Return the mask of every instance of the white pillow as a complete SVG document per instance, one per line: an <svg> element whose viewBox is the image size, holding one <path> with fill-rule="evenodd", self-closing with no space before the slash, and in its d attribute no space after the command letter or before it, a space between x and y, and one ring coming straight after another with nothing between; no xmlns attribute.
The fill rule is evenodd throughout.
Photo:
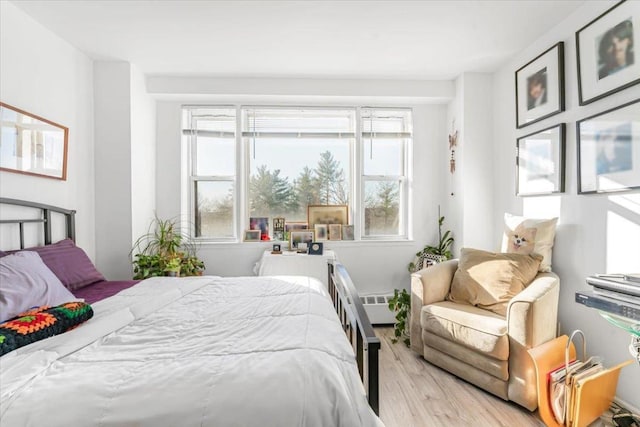
<svg viewBox="0 0 640 427"><path fill-rule="evenodd" d="M531 254L538 254L544 256L538 271L547 272L551 271L552 255L552 249L554 242L556 226L558 218L544 219L532 219L505 213L504 217L505 225L502 242L502 246L501 251L508 253L517 253L526 255Z"/></svg>
<svg viewBox="0 0 640 427"><path fill-rule="evenodd" d="M33 307L46 305L54 306L67 302L80 301L64 287L60 281L43 262L37 252L25 251L0 258L0 321L5 321Z"/></svg>

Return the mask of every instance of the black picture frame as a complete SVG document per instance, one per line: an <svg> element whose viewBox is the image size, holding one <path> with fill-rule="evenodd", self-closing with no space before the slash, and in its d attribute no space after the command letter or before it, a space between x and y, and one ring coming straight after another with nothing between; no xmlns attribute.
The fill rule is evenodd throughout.
<svg viewBox="0 0 640 427"><path fill-rule="evenodd" d="M311 255L323 255L323 243L321 242L317 242L314 241L309 245L308 250L308 254Z"/></svg>
<svg viewBox="0 0 640 427"><path fill-rule="evenodd" d="M531 125L561 112L565 110L564 49L564 42L558 42L519 69L515 73L516 109L516 125L518 129Z"/></svg>
<svg viewBox="0 0 640 427"><path fill-rule="evenodd" d="M516 196L524 196L546 195L565 192L565 155L566 123L561 123L518 138L516 145Z"/></svg>
<svg viewBox="0 0 640 427"><path fill-rule="evenodd" d="M607 10L575 33L577 62L579 105L585 105L640 83L640 59L637 54L637 50L640 43L640 6L638 2L623 0ZM618 43L625 42L622 47L626 50L624 56L617 55L612 41L615 37ZM619 44L615 45L620 48Z"/></svg>
<svg viewBox="0 0 640 427"><path fill-rule="evenodd" d="M583 119L576 123L577 152L578 194L608 193L639 189L640 185L640 99L630 102Z"/></svg>

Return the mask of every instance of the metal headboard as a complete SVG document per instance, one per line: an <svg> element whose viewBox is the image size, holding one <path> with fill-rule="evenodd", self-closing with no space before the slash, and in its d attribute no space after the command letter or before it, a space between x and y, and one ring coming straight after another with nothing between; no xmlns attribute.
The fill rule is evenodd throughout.
<svg viewBox="0 0 640 427"><path fill-rule="evenodd" d="M19 224L20 244L20 249L24 249L24 224L31 223L42 223L44 235L44 244L48 245L52 243L51 221L51 213L58 213L64 215L66 227L66 237L75 241L75 215L76 211L39 203L8 198L0 198L0 204L4 204L39 209L42 217L34 219L0 219L0 224Z"/></svg>

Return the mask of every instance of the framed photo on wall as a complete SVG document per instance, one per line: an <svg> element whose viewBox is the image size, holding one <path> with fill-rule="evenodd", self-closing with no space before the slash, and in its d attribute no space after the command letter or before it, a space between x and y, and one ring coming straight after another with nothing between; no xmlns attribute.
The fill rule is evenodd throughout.
<svg viewBox="0 0 640 427"><path fill-rule="evenodd" d="M516 91L516 123L518 129L562 112L565 108L564 91L564 42L559 42L543 53L516 71L515 75Z"/></svg>
<svg viewBox="0 0 640 427"><path fill-rule="evenodd" d="M582 194L620 191L640 188L640 99L579 121L576 125L578 160L578 193Z"/></svg>
<svg viewBox="0 0 640 427"><path fill-rule="evenodd" d="M516 176L516 195L521 196L538 195L564 192L565 146L566 125L564 123L527 135L517 139Z"/></svg>
<svg viewBox="0 0 640 427"><path fill-rule="evenodd" d="M585 105L624 89L636 84L640 83L640 59L637 54L640 43L640 3L636 1L622 1L606 11L601 15L576 32L576 43L579 101L579 105Z"/></svg>

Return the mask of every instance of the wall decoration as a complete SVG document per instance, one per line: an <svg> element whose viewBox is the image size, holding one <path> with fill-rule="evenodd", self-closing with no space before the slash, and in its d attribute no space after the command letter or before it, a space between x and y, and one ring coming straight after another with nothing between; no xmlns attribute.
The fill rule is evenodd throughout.
<svg viewBox="0 0 640 427"><path fill-rule="evenodd" d="M527 135L517 139L516 176L516 194L520 196L537 195L564 192L565 144L566 125L564 123Z"/></svg>
<svg viewBox="0 0 640 427"><path fill-rule="evenodd" d="M515 75L516 83L516 123L518 129L562 112L565 108L564 93L564 43L560 42L555 45L516 71Z"/></svg>
<svg viewBox="0 0 640 427"><path fill-rule="evenodd" d="M308 223L310 228L313 228L315 224L339 224L343 225L349 223L348 210L348 205L308 205Z"/></svg>
<svg viewBox="0 0 640 427"><path fill-rule="evenodd" d="M302 242L307 248L314 240L314 231L290 231L289 250L297 250Z"/></svg>
<svg viewBox="0 0 640 427"><path fill-rule="evenodd" d="M4 103L0 102L0 170L62 180L66 180L68 140L68 128Z"/></svg>
<svg viewBox="0 0 640 427"><path fill-rule="evenodd" d="M577 122L576 126L578 158L578 193L582 194L618 191L640 188L640 99L584 119Z"/></svg>
<svg viewBox="0 0 640 427"><path fill-rule="evenodd" d="M585 105L636 84L640 83L640 58L636 57L634 50L640 45L640 3L636 1L622 1L606 11L601 15L576 32L576 45L578 73L579 105Z"/></svg>
<svg viewBox="0 0 640 427"><path fill-rule="evenodd" d="M455 131L450 134L448 138L449 140L449 149L451 153L450 162L450 172L452 175L455 171L455 150L457 145L458 131Z"/></svg>

